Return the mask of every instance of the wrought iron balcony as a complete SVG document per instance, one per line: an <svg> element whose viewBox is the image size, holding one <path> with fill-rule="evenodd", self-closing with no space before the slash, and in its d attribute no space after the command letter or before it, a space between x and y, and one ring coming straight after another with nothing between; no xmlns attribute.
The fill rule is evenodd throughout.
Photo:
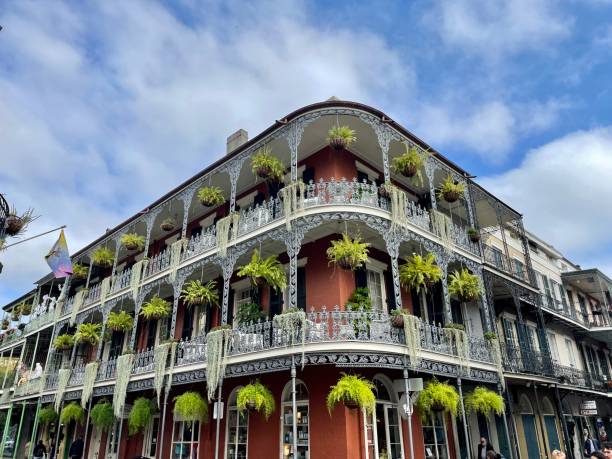
<svg viewBox="0 0 612 459"><path fill-rule="evenodd" d="M560 383L578 387L602 391L608 391L612 390L611 380L605 380L599 375L594 375L586 371L577 369L573 367L561 365L555 362L554 365L555 376L559 378Z"/></svg>
<svg viewBox="0 0 612 459"><path fill-rule="evenodd" d="M499 270L504 272L525 282L530 283L529 275L525 265L518 266L510 261L504 253L490 246L483 244L484 256L485 262L494 266Z"/></svg>
<svg viewBox="0 0 612 459"><path fill-rule="evenodd" d="M547 355L539 351L522 347L505 344L502 343L502 348L505 371L513 373L522 373L553 376L554 370L551 358Z"/></svg>

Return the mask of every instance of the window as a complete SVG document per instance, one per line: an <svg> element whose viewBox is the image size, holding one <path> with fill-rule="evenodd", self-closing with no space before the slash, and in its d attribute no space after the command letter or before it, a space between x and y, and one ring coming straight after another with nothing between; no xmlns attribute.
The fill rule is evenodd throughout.
<svg viewBox="0 0 612 459"><path fill-rule="evenodd" d="M425 454L425 459L448 459L449 455L448 450L448 444L446 432L446 428L444 414L437 412L427 419L421 420L424 440Z"/></svg>
<svg viewBox="0 0 612 459"><path fill-rule="evenodd" d="M521 261L517 259L513 259L514 269L515 274L519 276L520 277L522 277L524 273L524 265Z"/></svg>
<svg viewBox="0 0 612 459"><path fill-rule="evenodd" d="M503 258L502 251L499 249L495 247L491 247L492 251L492 261L496 267L500 269L504 269L503 262Z"/></svg>
<svg viewBox="0 0 612 459"><path fill-rule="evenodd" d="M366 435L368 446L369 457L375 458L380 457L386 457L389 459L399 459L403 457L403 449L397 402L390 394L389 387L392 387L390 382L385 383L382 378L377 376L373 382L375 387L376 401L376 407L371 416L366 418Z"/></svg>
<svg viewBox="0 0 612 459"><path fill-rule="evenodd" d="M384 302L383 296L384 294L384 285L382 272L375 270L371 269L367 269L367 283L372 303L372 309L376 311L382 311Z"/></svg>
<svg viewBox="0 0 612 459"><path fill-rule="evenodd" d="M173 427L171 459L197 459L197 451L198 447L200 426L199 421L175 421Z"/></svg>
<svg viewBox="0 0 612 459"><path fill-rule="evenodd" d="M527 328L528 337L528 341L530 344L531 349L538 351L540 350L538 334L536 327L528 325L526 328Z"/></svg>
<svg viewBox="0 0 612 459"><path fill-rule="evenodd" d="M281 443L280 441L282 459L307 459L310 457L309 452L309 398L307 389L303 382L296 380L296 404L297 412L296 416L297 432L297 454L293 454L293 419L292 396L292 386L291 382L287 383L283 391L282 406Z"/></svg>
<svg viewBox="0 0 612 459"><path fill-rule="evenodd" d="M547 333L549 345L551 351L552 357L555 362L559 362L559 354L558 350L557 343L554 333L550 332Z"/></svg>
<svg viewBox="0 0 612 459"><path fill-rule="evenodd" d="M567 338L565 340L566 347L568 354L569 358L570 366L574 368L576 367L576 360L575 356L574 347L571 339Z"/></svg>
<svg viewBox="0 0 612 459"><path fill-rule="evenodd" d="M233 324L233 319L236 315L241 305L256 302L257 300L256 296L256 292L251 285L249 279L244 279L232 285L232 289L234 290L234 295L232 319Z"/></svg>
<svg viewBox="0 0 612 459"><path fill-rule="evenodd" d="M155 415L145 430L144 436L144 440L142 453L143 457L153 459L156 457L158 436L160 427L160 419L159 415Z"/></svg>
<svg viewBox="0 0 612 459"><path fill-rule="evenodd" d="M117 458L118 452L118 442L120 434L120 421L116 419L113 423L112 427L107 437L106 454L106 458L113 459Z"/></svg>
<svg viewBox="0 0 612 459"><path fill-rule="evenodd" d="M239 388L235 388L229 399L228 406L227 420L226 437L226 459L246 459L248 450L248 411L245 410L241 412L237 410L236 401L237 395Z"/></svg>

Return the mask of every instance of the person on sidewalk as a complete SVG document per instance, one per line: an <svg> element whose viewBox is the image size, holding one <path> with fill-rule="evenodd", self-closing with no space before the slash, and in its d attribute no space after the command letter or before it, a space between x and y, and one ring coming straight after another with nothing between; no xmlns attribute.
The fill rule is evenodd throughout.
<svg viewBox="0 0 612 459"><path fill-rule="evenodd" d="M43 459L47 452L46 448L42 440L39 440L38 444L35 447L33 451L33 459Z"/></svg>
<svg viewBox="0 0 612 459"><path fill-rule="evenodd" d="M73 442L69 450L69 457L72 459L82 459L84 447L83 437L80 434L78 438L75 442Z"/></svg>
<svg viewBox="0 0 612 459"><path fill-rule="evenodd" d="M487 459L487 453L490 451L494 451L494 448L490 445L485 437L481 437L477 447L477 454L476 459Z"/></svg>
<svg viewBox="0 0 612 459"><path fill-rule="evenodd" d="M589 457L594 453L600 450L600 445L598 440L592 438L591 434L587 432L584 447L584 451L585 457Z"/></svg>

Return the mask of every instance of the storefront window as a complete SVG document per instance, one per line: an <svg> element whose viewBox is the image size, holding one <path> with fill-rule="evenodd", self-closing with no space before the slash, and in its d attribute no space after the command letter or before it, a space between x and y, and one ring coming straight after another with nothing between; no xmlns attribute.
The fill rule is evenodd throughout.
<svg viewBox="0 0 612 459"><path fill-rule="evenodd" d="M449 455L448 450L448 441L446 433L446 426L443 413L437 412L428 418L422 421L422 427L424 440L425 454L425 459L448 459Z"/></svg>
<svg viewBox="0 0 612 459"><path fill-rule="evenodd" d="M296 402L297 412L296 416L297 432L297 455L293 451L293 418L292 395L291 391L292 385L290 381L283 390L282 413L281 448L281 456L285 459L309 459L309 407L308 392L305 385L301 381L296 381Z"/></svg>
<svg viewBox="0 0 612 459"><path fill-rule="evenodd" d="M387 385L378 375L373 381L375 386L376 399L376 408L370 417L369 415L366 420L366 435L368 443L369 457L374 458L400 459L403 457L402 452L402 442L400 428L400 419L396 400L391 394L389 388L391 386L389 381Z"/></svg>
<svg viewBox="0 0 612 459"><path fill-rule="evenodd" d="M172 459L197 459L197 452L199 440L199 434L200 426L199 421L175 421L173 426L172 449Z"/></svg>

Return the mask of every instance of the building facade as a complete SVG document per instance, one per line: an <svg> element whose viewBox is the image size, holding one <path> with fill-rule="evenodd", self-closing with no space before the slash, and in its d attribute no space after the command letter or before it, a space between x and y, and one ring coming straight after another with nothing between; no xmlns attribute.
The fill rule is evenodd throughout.
<svg viewBox="0 0 612 459"><path fill-rule="evenodd" d="M445 458L473 458L481 435L507 458L543 458L559 447L580 458L584 432L603 438L611 432L612 406L610 402L611 281L598 270L581 270L544 242L524 231L521 215L474 182L470 175L378 110L358 103L332 100L300 108L249 141L243 130L229 138L227 155L75 254L72 261L88 268L84 276L58 281L49 276L38 281L36 289L4 307L10 319L3 323L0 357L4 369L0 410L4 417L0 457L25 457L39 439L56 446L58 457L66 457L71 444L83 437L86 458ZM502 394L507 405L504 415L470 413L462 404L457 417L438 412L426 417L408 415L406 396L413 378L450 382L462 396L480 386ZM372 414L339 405L328 413L325 397L343 373L358 374L372 382L377 400ZM400 267L412 254L433 254L443 276L425 291L416 292L400 283ZM256 251L263 257L276 256L288 280L284 290L255 285L239 272ZM344 233L370 244L364 267L348 271L329 263L327 248ZM237 408L237 390L257 379L273 393L276 409L269 418ZM192 390L209 400L209 414L201 421L187 421L174 414L174 398ZM449 276L464 268L477 277L482 294L470 301L459 301L449 291ZM213 282L219 297L218 306L187 305L180 292L193 280ZM285 164L278 180L261 180L251 166L251 159L265 148ZM419 317L418 352L406 345L407 333L393 325L392 312L400 307ZM58 412L73 402L84 403L84 419L80 422L41 422L40 411L51 406ZM130 432L129 413L141 396L155 401L156 411L140 432ZM93 425L89 413L102 399L122 404L113 423L105 429ZM413 148L426 159L412 179L395 172L392 161ZM101 339L56 347L58 336L73 335L84 324L96 326ZM355 131L357 139L345 148L334 148L327 139L329 127L346 125ZM449 203L439 195L440 187L447 179L465 185L459 200ZM225 197L215 205L203 206L197 195L202 187L218 187ZM167 301L168 315L144 317L142 308L155 298ZM289 310L306 312L298 328L288 328L274 318ZM123 311L133 319L129 329L109 328L109 316ZM121 241L125 234L141 235L142 247L129 251ZM208 333L229 324L221 352ZM460 324L467 334L463 345L447 330L450 324ZM100 247L110 254L108 266L99 266ZM243 319L246 310L256 307L256 323Z"/></svg>

